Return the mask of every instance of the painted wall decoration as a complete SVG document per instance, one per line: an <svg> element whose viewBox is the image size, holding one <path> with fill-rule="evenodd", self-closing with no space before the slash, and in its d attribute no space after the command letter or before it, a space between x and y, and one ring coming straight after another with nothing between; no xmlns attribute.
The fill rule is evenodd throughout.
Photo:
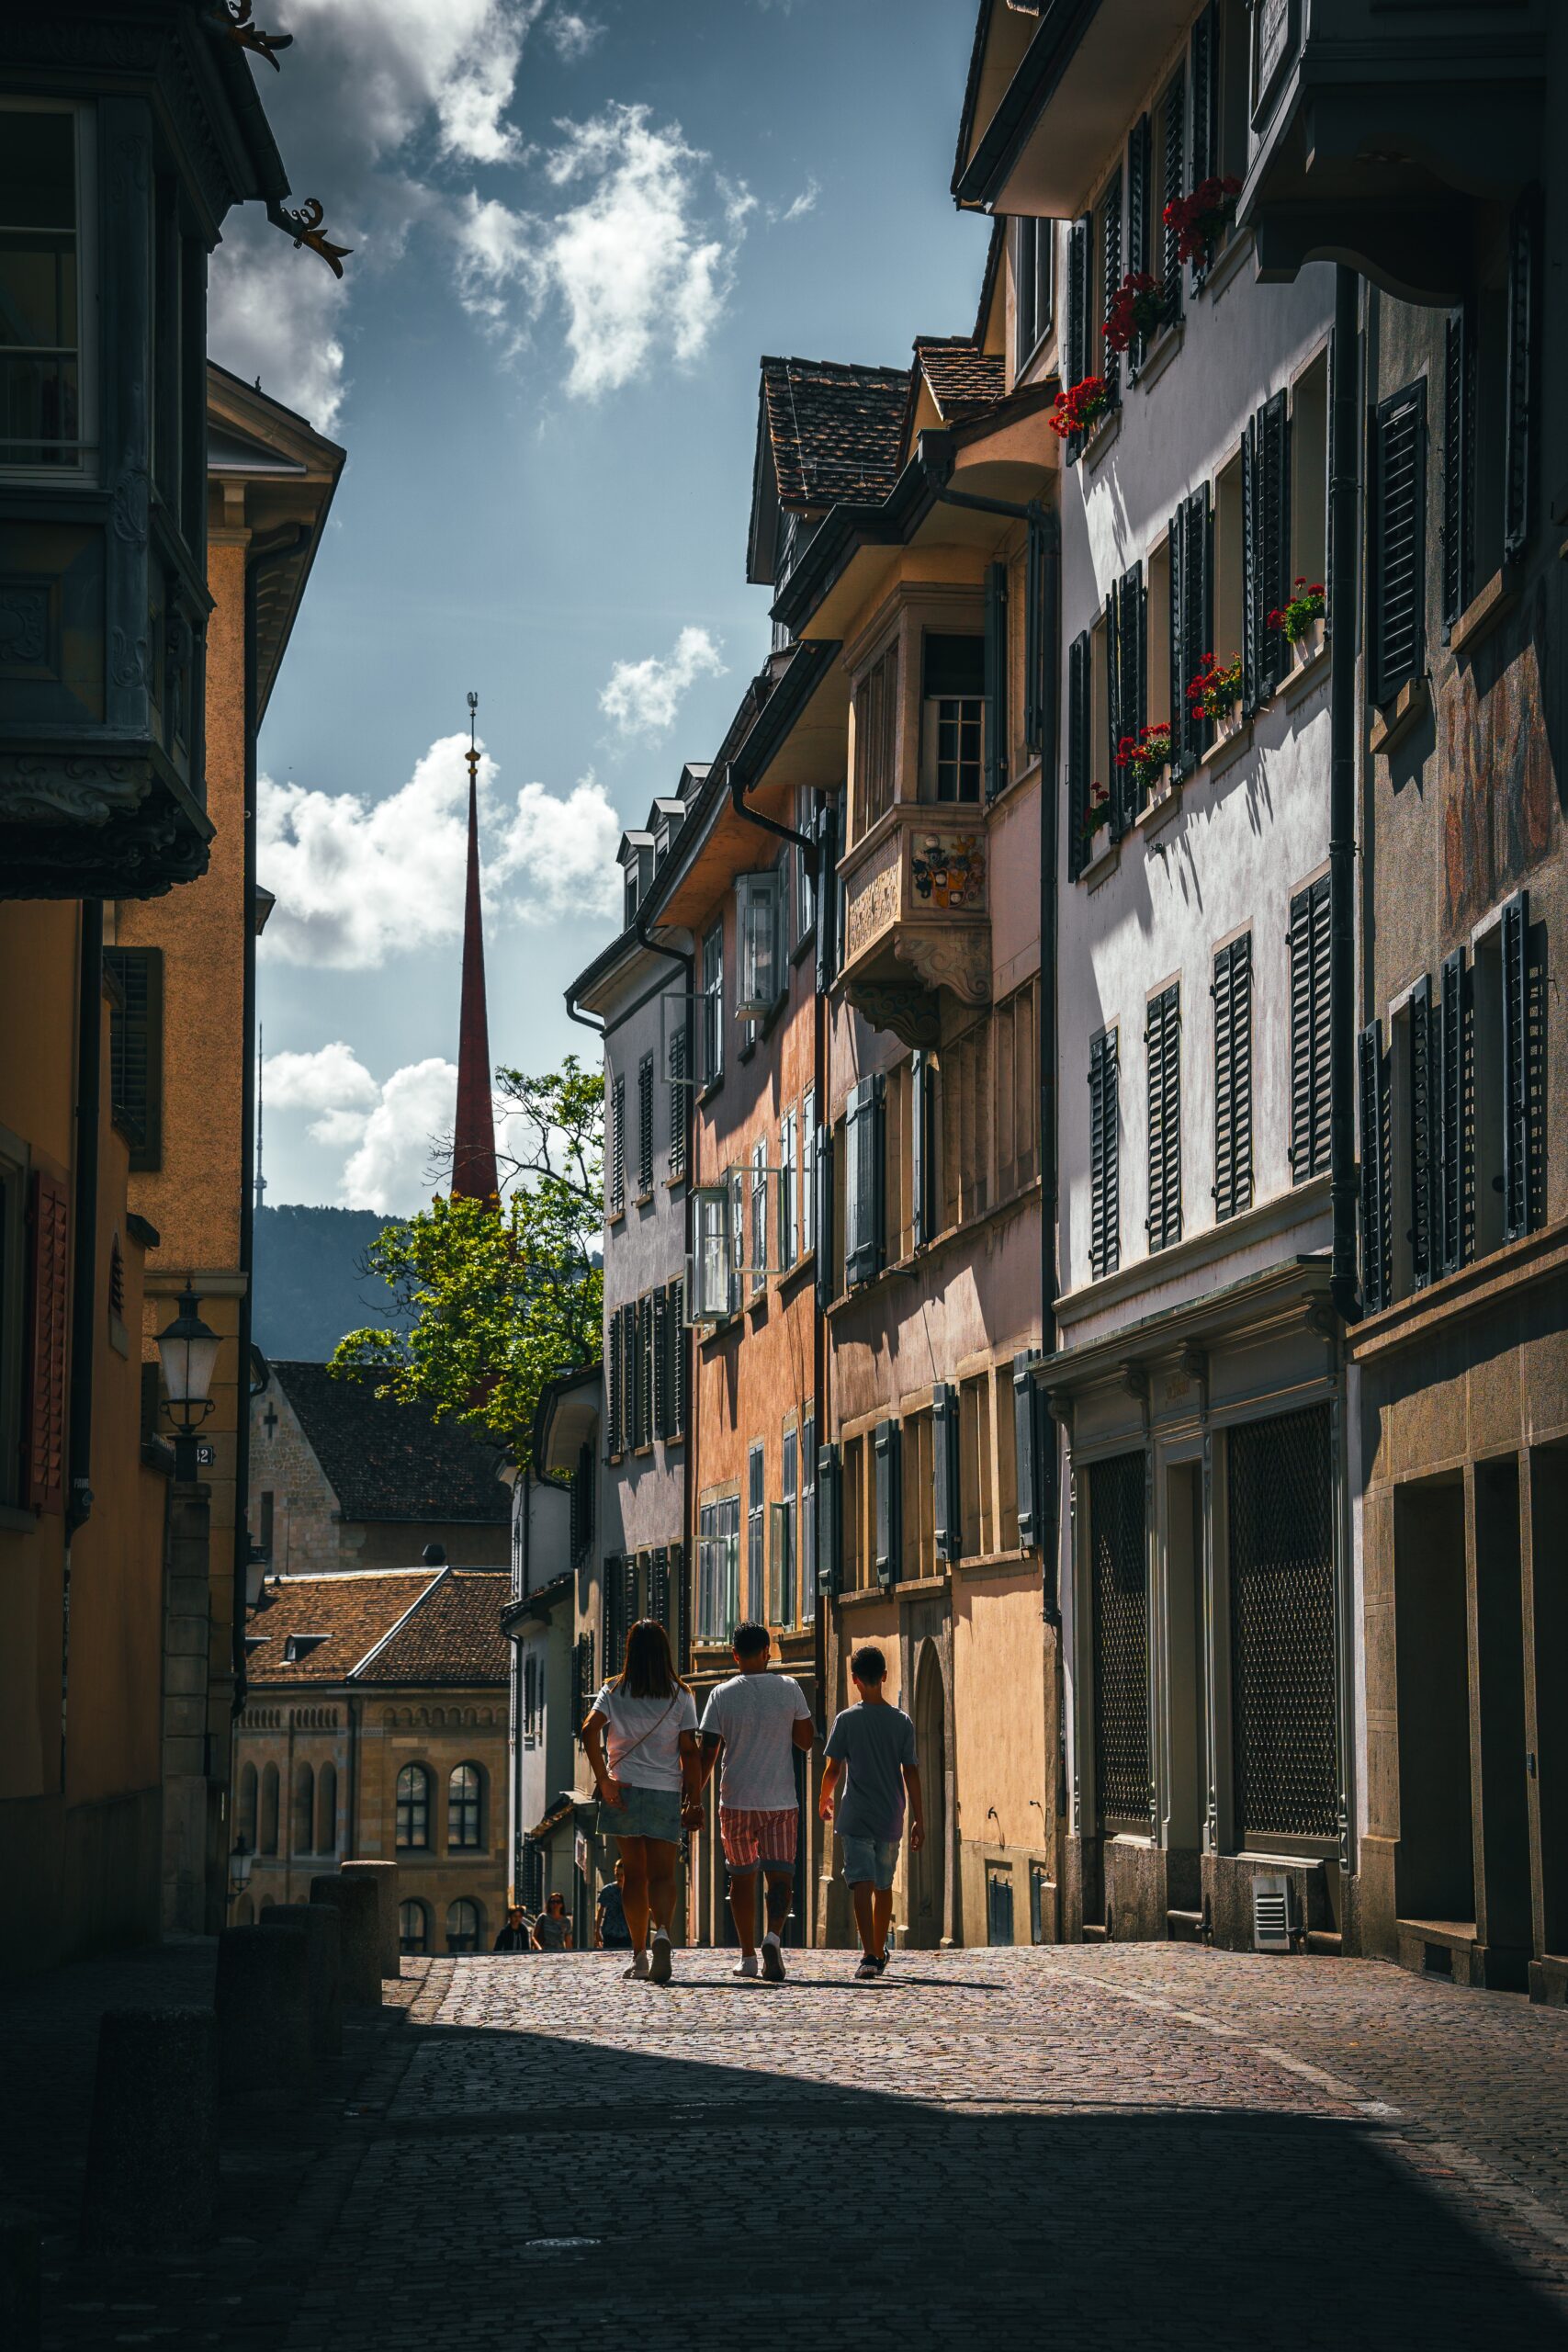
<svg viewBox="0 0 1568 2352"><path fill-rule="evenodd" d="M917 899L934 910L972 912L984 911L986 866L985 850L979 835L973 833L942 835L927 832L912 836L912 880Z"/></svg>

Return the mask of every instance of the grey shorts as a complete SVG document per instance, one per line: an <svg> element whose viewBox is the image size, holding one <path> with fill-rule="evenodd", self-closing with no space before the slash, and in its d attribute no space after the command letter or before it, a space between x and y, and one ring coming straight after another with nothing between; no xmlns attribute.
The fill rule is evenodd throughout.
<svg viewBox="0 0 1568 2352"><path fill-rule="evenodd" d="M660 1790L622 1783L625 1804L618 1807L599 1802L597 1826L601 1837L649 1838L673 1844L680 1841L682 1796L679 1790Z"/></svg>
<svg viewBox="0 0 1568 2352"><path fill-rule="evenodd" d="M869 1881L878 1889L888 1892L893 1886L899 1849L899 1839L886 1841L864 1838L847 1836L841 1838L844 1882L851 1886Z"/></svg>

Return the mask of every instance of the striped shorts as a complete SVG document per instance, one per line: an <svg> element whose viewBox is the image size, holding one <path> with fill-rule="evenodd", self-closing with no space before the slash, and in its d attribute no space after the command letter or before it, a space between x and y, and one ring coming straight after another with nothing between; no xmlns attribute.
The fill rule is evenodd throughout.
<svg viewBox="0 0 1568 2352"><path fill-rule="evenodd" d="M793 1871L796 1859L798 1819L797 1809L777 1810L737 1809L721 1805L718 1818L726 1860L733 1871L752 1871L760 1866Z"/></svg>

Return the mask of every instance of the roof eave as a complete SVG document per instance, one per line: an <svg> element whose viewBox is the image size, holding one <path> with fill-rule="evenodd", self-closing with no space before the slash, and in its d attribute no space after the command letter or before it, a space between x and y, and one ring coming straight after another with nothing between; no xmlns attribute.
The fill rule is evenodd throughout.
<svg viewBox="0 0 1568 2352"><path fill-rule="evenodd" d="M974 153L956 173L952 190L958 209L988 210L997 203L1010 176L1020 151L1070 62L1100 0L1049 0L1038 28Z"/></svg>

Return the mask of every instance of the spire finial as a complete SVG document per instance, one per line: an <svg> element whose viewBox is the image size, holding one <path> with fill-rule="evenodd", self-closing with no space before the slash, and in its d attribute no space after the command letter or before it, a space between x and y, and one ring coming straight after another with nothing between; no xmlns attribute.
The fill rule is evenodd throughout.
<svg viewBox="0 0 1568 2352"><path fill-rule="evenodd" d="M470 749L465 756L469 767L471 782L476 776L479 756L476 739L478 695L476 691L469 690L467 696L470 726Z"/></svg>
<svg viewBox="0 0 1568 2352"><path fill-rule="evenodd" d="M465 755L469 770L469 800L457 1112L452 1189L454 1196L491 1200L499 1192L485 992L476 775L480 756L477 747L477 692L470 691L467 696L470 723L470 748Z"/></svg>

